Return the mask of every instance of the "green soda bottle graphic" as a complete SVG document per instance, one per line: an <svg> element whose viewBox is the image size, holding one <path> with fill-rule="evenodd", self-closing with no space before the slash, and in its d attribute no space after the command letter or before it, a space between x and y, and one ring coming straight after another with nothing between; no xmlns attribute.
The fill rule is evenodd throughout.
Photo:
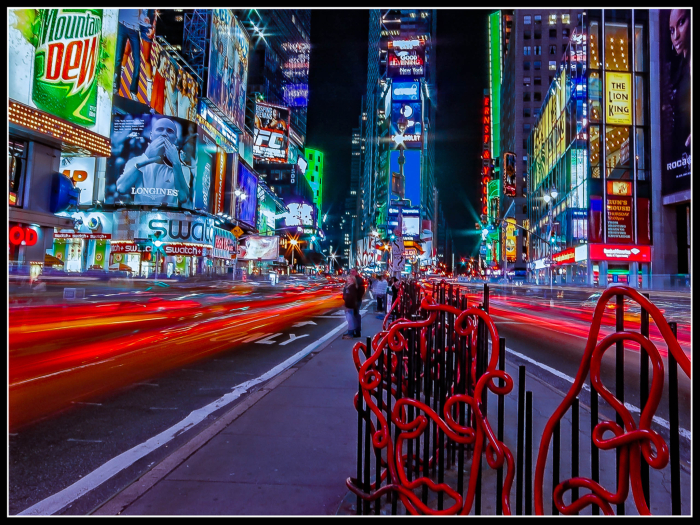
<svg viewBox="0 0 700 525"><path fill-rule="evenodd" d="M38 108L76 124L88 127L95 125L97 114L97 72L102 36L102 9L43 9L38 11L41 22L35 56L32 99Z"/></svg>

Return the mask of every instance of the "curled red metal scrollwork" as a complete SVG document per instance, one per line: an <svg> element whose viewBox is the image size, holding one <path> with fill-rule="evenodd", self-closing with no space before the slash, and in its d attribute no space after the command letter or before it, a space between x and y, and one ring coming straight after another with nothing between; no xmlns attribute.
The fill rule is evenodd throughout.
<svg viewBox="0 0 700 525"><path fill-rule="evenodd" d="M612 505L623 503L628 498L630 486L637 511L642 515L651 514L643 494L641 480L641 465L642 457L652 468L659 469L665 467L669 458L668 446L658 434L649 427L659 403L663 389L664 369L661 356L653 342L641 334L624 331L611 334L598 341L602 319L608 300L620 294L636 302L649 313L656 324L669 350L684 373L690 378L690 360L682 350L665 318L656 306L634 289L624 286L613 286L604 291L598 301L581 363L575 380L566 396L547 423L540 444L535 471L535 514L544 514L543 491L544 471L554 427L564 416L581 390L590 370L592 390L600 395L622 419L623 427L612 421L604 421L597 424L592 435L594 445L603 450L620 449L617 486L613 493L592 479L578 477L563 481L554 487L552 496L557 509L563 514L574 514L592 504L597 504L606 515L613 514ZM603 355L612 346L621 341L628 341L639 344L649 354L652 370L652 382L647 402L641 409L638 425L628 410L603 384L600 373ZM566 505L563 500L564 493L573 488L583 488L591 491Z"/></svg>

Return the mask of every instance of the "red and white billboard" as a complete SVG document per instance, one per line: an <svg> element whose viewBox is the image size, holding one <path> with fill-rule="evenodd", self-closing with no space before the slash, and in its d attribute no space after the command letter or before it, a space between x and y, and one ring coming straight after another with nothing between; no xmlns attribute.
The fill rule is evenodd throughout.
<svg viewBox="0 0 700 525"><path fill-rule="evenodd" d="M591 260L610 261L635 262L641 262L646 263L651 262L651 246L629 245L593 244L589 244L589 256Z"/></svg>

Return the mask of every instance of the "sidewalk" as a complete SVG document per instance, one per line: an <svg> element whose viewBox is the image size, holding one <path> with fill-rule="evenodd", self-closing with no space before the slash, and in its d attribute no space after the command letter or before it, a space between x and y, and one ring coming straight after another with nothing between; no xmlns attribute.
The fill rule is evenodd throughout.
<svg viewBox="0 0 700 525"><path fill-rule="evenodd" d="M314 352L249 396L245 402L228 412L208 428L96 511L97 515L354 515L356 497L346 488L345 479L356 474L357 434L357 414L353 406L353 398L358 388L357 373L352 360L351 348L357 340L342 340L339 335L323 348ZM533 415L533 467L544 426L564 394L531 374L528 367L525 387L532 392L535 408ZM505 442L515 454L517 410L518 370L514 363L508 361L506 369L514 381L513 393L506 398ZM662 473L651 468L652 514L669 514L667 496L670 483ZM495 515L495 475L484 462L482 515ZM601 454L601 482L612 491L615 486L615 460L613 456ZM580 456L586 458L590 444L586 428L591 424L588 407L581 404ZM382 328L372 304L363 318L363 340ZM562 479L568 477L571 454L570 433L562 431ZM489 394L489 419L496 428L496 397ZM637 514L631 494L625 506L628 514ZM545 494L551 494L550 474L545 474ZM688 514L690 497L683 497L683 513ZM682 485L690 487L689 475L684 470ZM514 481L511 496L513 514L516 502ZM454 468L446 473L446 481L455 476ZM581 475L587 475L587 467L582 466ZM545 513L550 511L545 497ZM406 512L399 505L399 514ZM591 514L588 508L581 514Z"/></svg>

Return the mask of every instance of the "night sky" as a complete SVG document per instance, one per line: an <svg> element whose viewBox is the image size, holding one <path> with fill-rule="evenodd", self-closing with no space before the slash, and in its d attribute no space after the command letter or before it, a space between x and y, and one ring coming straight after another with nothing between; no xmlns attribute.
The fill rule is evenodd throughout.
<svg viewBox="0 0 700 525"><path fill-rule="evenodd" d="M480 154L481 150L481 100L483 89L488 87L488 73L487 10L437 10L437 120L435 124L437 186L455 243L456 257L477 255L479 236L473 225L478 219ZM349 190L351 155L351 131L357 126L361 110L361 98L366 91L369 12L363 10L312 10L307 146L324 151L324 208L332 206L331 213L340 213Z"/></svg>

